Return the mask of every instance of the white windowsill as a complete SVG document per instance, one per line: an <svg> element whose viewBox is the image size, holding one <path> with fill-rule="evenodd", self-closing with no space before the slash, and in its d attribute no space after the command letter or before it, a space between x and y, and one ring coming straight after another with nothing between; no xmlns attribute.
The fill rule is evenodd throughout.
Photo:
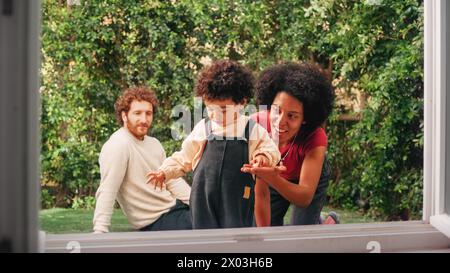
<svg viewBox="0 0 450 273"><path fill-rule="evenodd" d="M447 214L440 214L442 215L437 215L430 217L430 224L445 235L450 238L450 216Z"/></svg>
<svg viewBox="0 0 450 273"><path fill-rule="evenodd" d="M450 239L430 225L420 221L410 221L408 222L394 222L359 224L307 226L296 226L210 230L175 231L153 232L132 232L99 234L84 234L46 235L45 246L45 252L70 252L67 248L68 244L80 246L80 252L150 252L165 253L169 252L186 253L198 252L209 253L231 252L248 253L329 252L424 252L450 252Z"/></svg>

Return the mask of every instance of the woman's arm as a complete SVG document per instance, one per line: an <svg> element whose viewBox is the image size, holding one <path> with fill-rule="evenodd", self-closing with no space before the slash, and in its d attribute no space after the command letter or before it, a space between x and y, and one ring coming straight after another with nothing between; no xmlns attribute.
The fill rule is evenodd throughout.
<svg viewBox="0 0 450 273"><path fill-rule="evenodd" d="M242 168L242 171L251 173L268 182L270 186L277 190L285 199L299 207L308 207L312 200L320 178L323 162L325 157L326 147L319 146L313 149L307 154L303 162L302 169L299 180L300 184L293 184L279 175L284 167L252 167L247 165Z"/></svg>
<svg viewBox="0 0 450 273"><path fill-rule="evenodd" d="M315 194L319 181L325 156L326 147L316 147L309 152L305 157L302 167L298 184L294 184L284 179L283 180L277 179L270 184L273 187L286 199L297 206L304 208L309 206Z"/></svg>
<svg viewBox="0 0 450 273"><path fill-rule="evenodd" d="M271 213L270 198L270 194L269 187L267 183L258 178L257 178L255 182L255 206L254 211L256 223L257 227L271 226Z"/></svg>

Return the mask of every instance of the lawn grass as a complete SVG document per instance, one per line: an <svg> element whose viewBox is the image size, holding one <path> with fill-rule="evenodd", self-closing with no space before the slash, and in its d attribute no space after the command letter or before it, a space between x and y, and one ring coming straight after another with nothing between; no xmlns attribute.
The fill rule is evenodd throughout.
<svg viewBox="0 0 450 273"><path fill-rule="evenodd" d="M40 224L41 230L51 234L70 233L87 233L92 232L92 223L94 211L92 210L78 210L70 209L54 208L52 209L42 210L39 215ZM109 231L115 232L132 231L133 229L128 223L127 219L120 209L115 209L111 221L111 230Z"/></svg>
<svg viewBox="0 0 450 273"><path fill-rule="evenodd" d="M328 212L333 211L337 213L339 217L340 223L342 224L363 223L374 222L377 220L363 214L362 212L350 210L339 209L327 206L325 206L322 210L321 214L325 219L328 213ZM284 218L284 224L289 226L290 222L290 218L292 211L292 205L288 210Z"/></svg>
<svg viewBox="0 0 450 273"><path fill-rule="evenodd" d="M39 215L41 229L47 233L51 234L72 233L88 233L92 232L92 228L93 210L78 210L70 209L54 208L52 209L42 210ZM375 220L366 216L359 212L332 208L330 207L324 207L322 214L325 215L331 210L332 210L338 213L342 224L355 223L361 223L374 222ZM126 218L120 209L115 209L111 221L111 232L117 232L132 231L133 229L128 223ZM289 224L291 211L291 207L284 218L285 224Z"/></svg>

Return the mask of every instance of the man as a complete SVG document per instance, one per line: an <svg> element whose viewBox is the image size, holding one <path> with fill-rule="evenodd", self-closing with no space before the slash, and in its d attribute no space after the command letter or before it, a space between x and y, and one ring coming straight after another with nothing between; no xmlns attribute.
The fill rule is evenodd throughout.
<svg viewBox="0 0 450 273"><path fill-rule="evenodd" d="M166 157L165 152L159 141L155 138L147 136L153 120L153 115L156 110L157 98L152 91L144 87L136 87L125 90L115 103L116 118L122 127L110 136L108 141L103 145L99 159L101 178L101 182L96 194L96 205L93 222L94 233L108 233L114 205L116 198L129 222L135 229L144 231L159 230L192 229L188 205L190 193L190 186L183 179L175 179L168 182L162 190L146 183L146 174L151 170L157 170Z"/></svg>

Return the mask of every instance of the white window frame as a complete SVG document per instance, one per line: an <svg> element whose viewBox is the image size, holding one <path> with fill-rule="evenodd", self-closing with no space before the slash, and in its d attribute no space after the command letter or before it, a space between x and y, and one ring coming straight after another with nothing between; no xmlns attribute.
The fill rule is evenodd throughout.
<svg viewBox="0 0 450 273"><path fill-rule="evenodd" d="M36 152L39 146L39 134L37 130L38 117L35 105L38 103L38 66L39 54L37 50L39 17L40 1L14 0L17 9L22 9L15 15L22 24L12 25L15 31L25 35L18 40L26 41L29 46L6 45L6 48L19 56L26 55L29 61L20 62L21 66L15 71L0 70L4 75L0 75L1 81L11 81L14 90L6 90L5 86L0 84L0 109L7 106L6 98L17 99L17 96L25 96L22 103L17 106L26 113L19 122L24 122L27 126L20 127L16 139L0 133L0 144L7 142L8 146L2 145L12 151L19 147L27 147L20 159L28 175L23 175L24 169L16 168L9 170L14 181L0 181L0 187L16 193L6 197L6 201L28 204L12 214L0 209L0 223L14 223L8 226L0 225L0 241L9 241L14 252L35 252L39 251L54 252L260 252L408 252L424 251L450 252L450 219L445 207L445 187L449 185L445 173L450 171L448 165L449 138L448 129L445 125L449 115L447 110L448 100L447 96L448 84L446 78L448 59L448 46L445 27L448 14L444 12L449 4L444 0L425 0L425 40L424 149L424 184L423 221L395 222L323 226L297 226L210 230L113 233L96 235L92 234L78 234L48 235L38 238L38 230L36 222L39 206L33 203L33 196L37 195L39 181L38 168L39 153ZM0 127L9 126L17 120L0 119ZM0 28L0 42L6 33L7 39L13 32ZM5 44L0 43L0 52L5 49ZM24 75L21 77L14 77L10 75ZM17 222L21 226L13 226ZM30 197L32 202L26 202Z"/></svg>
<svg viewBox="0 0 450 273"><path fill-rule="evenodd" d="M0 252L33 252L43 250L38 238L38 214L40 205L39 192L39 142L40 136L39 129L39 66L40 46L39 42L40 24L40 0L1 0L0 5Z"/></svg>
<svg viewBox="0 0 450 273"><path fill-rule="evenodd" d="M227 252L232 251L271 252L319 252L323 251L334 252L362 252L370 250L370 246L379 246L381 251L431 251L435 250L450 251L450 218L445 208L446 171L449 172L448 129L445 125L449 115L447 93L448 88L447 72L449 48L446 34L449 14L446 12L449 5L445 0L424 1L425 16L424 75L425 79L424 106L424 179L423 222L412 221L401 223L396 222L343 225L331 227L320 226L310 227L290 226L253 229L170 232L147 234L126 233L121 235L111 234L101 236L81 235L69 235L65 238L57 235L49 235L47 241L47 251L64 251L63 244L69 239L80 243L80 247L86 251L130 251L161 252L182 251L186 252L205 251ZM109 240L117 239L117 244L111 245Z"/></svg>
<svg viewBox="0 0 450 273"><path fill-rule="evenodd" d="M450 161L449 154L449 133L450 111L449 94L450 90L448 73L450 72L449 66L450 42L449 32L450 14L450 3L444 0L437 1L425 1L425 92L424 96L425 104L425 110L424 117L425 121L424 166L424 207L423 220L429 223L440 231L450 237L450 220L449 211L446 211L446 193L450 184L449 174L450 170L449 165Z"/></svg>

